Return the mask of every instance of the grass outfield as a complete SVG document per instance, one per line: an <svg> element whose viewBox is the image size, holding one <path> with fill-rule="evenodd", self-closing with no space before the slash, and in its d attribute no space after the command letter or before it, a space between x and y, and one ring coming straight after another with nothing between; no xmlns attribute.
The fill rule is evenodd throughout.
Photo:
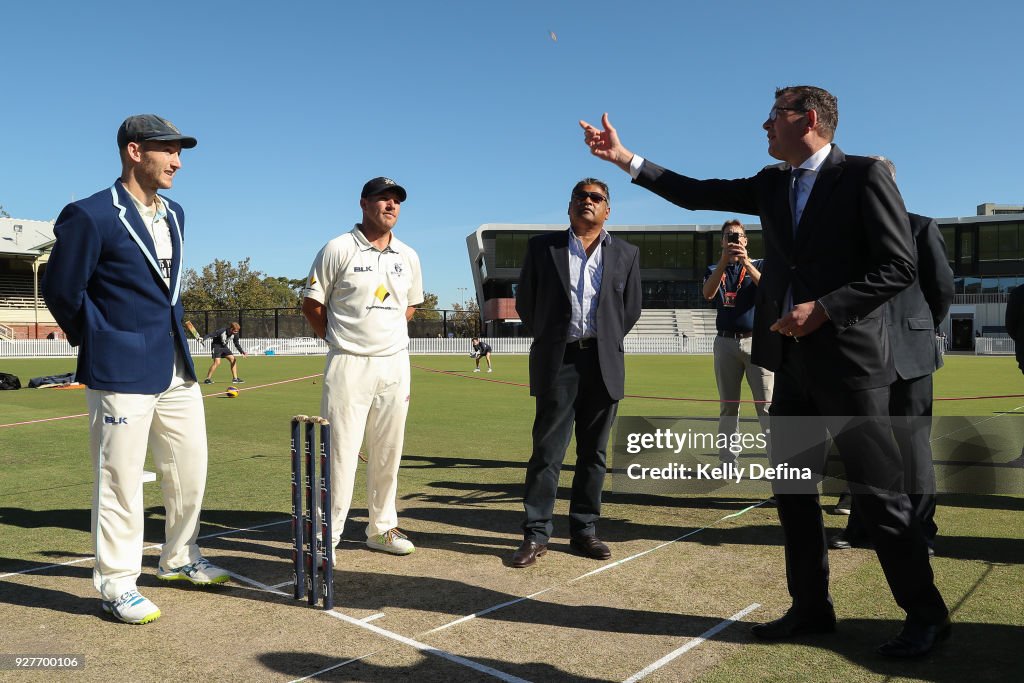
<svg viewBox="0 0 1024 683"><path fill-rule="evenodd" d="M409 558L393 558L361 548L366 489L360 473L336 584L337 612L362 618L380 612L382 627L526 680L623 680L750 604L762 605L744 619L755 622L779 616L788 604L777 515L754 500L607 493L600 530L618 559L649 553L589 579L582 576L601 565L564 553L570 466L563 471L552 552L529 570L511 570L503 564L518 542L524 464L529 454L533 403L527 392L527 357L497 355L494 374L474 374L466 356L413 356L413 390L399 490L400 519L420 550ZM957 624L953 640L923 663L895 664L874 658L870 648L898 628L900 617L872 553L856 549L832 555L832 585L844 637L773 645L753 642L744 626L734 626L655 671L646 680L842 680L1019 681L1019 667L977 667L977 661L1018 663L1024 618L1018 603L1024 579L1024 498L1004 496L948 496L937 512L940 536L934 570ZM91 581L89 518L92 486L84 390L23 390L0 393L0 574L28 572L0 579L0 652L86 652L91 662L77 680L147 679L146 668L131 675L105 652L125 628L101 619ZM139 587L165 609L165 617L130 634L154 678L290 680L360 656L327 680L493 680L478 670L392 643L384 652L376 634L340 621L322 624L324 643L309 642L309 612L285 599L240 588L204 595L215 621L222 613L234 615L222 634L204 632L198 643L176 642L163 632L196 612L196 592L155 586L152 550ZM213 559L240 574L274 586L289 577L287 525L277 524L289 515L288 417L319 413L321 357L253 357L240 360L239 373L247 380L238 399L224 397L228 368L218 369L217 384L205 387L210 460L202 535L268 525L266 529L203 541ZM619 415L714 416L718 411L712 363L709 356L630 356L627 360L627 394ZM1024 410L1024 382L1011 357L950 356L934 380L937 399L1012 395L986 400L936 400L936 415L985 415L1014 421ZM0 370L27 378L73 370L72 359L0 360ZM146 485L147 544L162 541L162 507L157 483ZM545 595L429 636L441 623L539 591ZM220 648L220 659L197 656L206 639ZM265 638L245 635L265 621ZM831 532L846 519L828 515ZM52 563L68 569L40 569Z"/></svg>

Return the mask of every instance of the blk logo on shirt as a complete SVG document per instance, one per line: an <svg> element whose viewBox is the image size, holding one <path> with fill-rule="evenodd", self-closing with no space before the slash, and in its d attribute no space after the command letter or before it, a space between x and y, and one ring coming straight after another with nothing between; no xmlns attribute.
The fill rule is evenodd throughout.
<svg viewBox="0 0 1024 683"><path fill-rule="evenodd" d="M128 422L126 417L117 417L109 415L104 415L104 423L107 424L116 425L127 424Z"/></svg>

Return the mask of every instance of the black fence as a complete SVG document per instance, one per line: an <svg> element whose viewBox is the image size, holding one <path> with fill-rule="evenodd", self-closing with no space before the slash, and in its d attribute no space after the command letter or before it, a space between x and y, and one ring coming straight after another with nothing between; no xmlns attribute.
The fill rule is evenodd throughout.
<svg viewBox="0 0 1024 683"><path fill-rule="evenodd" d="M227 309L200 311L186 311L185 320L191 321L201 334L208 334L233 322L238 322L242 328L242 336L250 338L281 338L314 337L313 330L302 314L300 307L288 308L256 309ZM480 335L481 325L479 317L472 311L436 310L418 310L408 326L410 338L451 337L468 338Z"/></svg>

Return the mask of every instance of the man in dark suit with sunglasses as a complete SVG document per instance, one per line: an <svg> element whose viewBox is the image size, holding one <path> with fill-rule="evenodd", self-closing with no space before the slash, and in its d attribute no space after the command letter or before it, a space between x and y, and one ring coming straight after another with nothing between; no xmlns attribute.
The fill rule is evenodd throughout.
<svg viewBox="0 0 1024 683"><path fill-rule="evenodd" d="M674 173L628 152L605 114L601 131L581 120L591 153L629 172L636 183L685 208L715 210L759 215L764 235L765 260L756 303L752 362L776 373L772 407L773 464L786 461L822 472L825 449L805 439L810 430L823 436L823 424L832 433L894 597L908 615L900 635L878 648L881 655L898 658L921 657L949 633L948 611L934 583L925 540L902 484L902 463L888 420L889 386L896 377L885 327L884 303L913 282L915 255L907 214L898 190L886 167L872 158L847 156L832 142L839 115L835 96L812 85L777 89L774 103L762 127L767 133L769 154L784 163L764 168L752 177L733 180L698 180ZM777 481L773 483L785 539L787 580L793 606L779 619L753 628L757 638L775 640L835 631L836 618L828 588L828 566L825 531L815 482Z"/></svg>
<svg viewBox="0 0 1024 683"><path fill-rule="evenodd" d="M536 399L536 414L532 432L533 450L527 469L524 502L523 542L511 559L511 567L528 567L544 554L553 531L552 517L561 467L575 425L577 455L569 510L571 547L586 557L602 560L611 557L610 548L595 535L605 474L607 443L619 400L624 396L624 362L623 339L640 317L641 301L638 248L603 230L610 211L608 186L598 179L586 178L574 186L568 206L569 230L539 235L530 240L516 294L516 309L535 337L530 350L530 392Z"/></svg>

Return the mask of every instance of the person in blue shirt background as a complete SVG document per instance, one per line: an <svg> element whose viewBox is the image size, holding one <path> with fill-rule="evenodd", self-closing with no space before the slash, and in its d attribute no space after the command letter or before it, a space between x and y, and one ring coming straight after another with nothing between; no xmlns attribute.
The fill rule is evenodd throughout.
<svg viewBox="0 0 1024 683"><path fill-rule="evenodd" d="M751 340L754 321L754 306L756 289L761 277L762 259L751 260L747 251L747 238L743 224L738 220L732 219L725 222L722 227L721 256L716 264L709 265L705 272L703 295L707 300L715 302L717 335L714 344L714 365L720 400L719 434L732 435L738 431L738 418L741 383L745 375L755 402L755 408L764 434L769 433L768 412L773 390L773 373L751 363ZM726 448L720 449L719 457L723 463L736 461L737 455Z"/></svg>

